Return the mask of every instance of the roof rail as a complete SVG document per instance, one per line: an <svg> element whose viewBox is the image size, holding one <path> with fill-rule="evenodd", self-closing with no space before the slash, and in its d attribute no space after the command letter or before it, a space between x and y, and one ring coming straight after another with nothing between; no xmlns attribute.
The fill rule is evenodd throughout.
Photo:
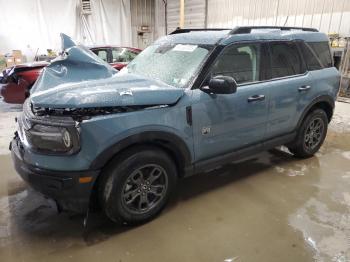
<svg viewBox="0 0 350 262"><path fill-rule="evenodd" d="M170 35L175 34L183 33L187 33L195 31L214 31L231 30L232 32L232 28L197 28L193 29L189 28L176 28L175 31L171 32Z"/></svg>
<svg viewBox="0 0 350 262"><path fill-rule="evenodd" d="M275 26L239 26L241 27L237 27L231 30L229 34L245 34L252 33L250 32L254 29L271 29L288 30L299 30L313 32L318 32L318 30L314 28L298 27L293 27Z"/></svg>

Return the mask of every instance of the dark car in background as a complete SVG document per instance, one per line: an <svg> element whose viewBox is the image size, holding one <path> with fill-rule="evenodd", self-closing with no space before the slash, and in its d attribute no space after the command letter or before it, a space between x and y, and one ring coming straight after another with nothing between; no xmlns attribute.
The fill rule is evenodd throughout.
<svg viewBox="0 0 350 262"><path fill-rule="evenodd" d="M18 65L5 69L0 77L0 95L6 103L23 103L29 94L29 91L39 76L43 68L50 64L44 61L42 62L27 63ZM94 53L117 70L119 70L123 68L139 54L141 50L136 48L109 46L95 46L88 48Z"/></svg>

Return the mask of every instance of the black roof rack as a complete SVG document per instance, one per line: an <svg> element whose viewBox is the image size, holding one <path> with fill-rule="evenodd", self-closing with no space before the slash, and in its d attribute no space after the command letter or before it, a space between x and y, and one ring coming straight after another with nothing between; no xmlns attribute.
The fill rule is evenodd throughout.
<svg viewBox="0 0 350 262"><path fill-rule="evenodd" d="M314 28L298 27L293 27L275 26L239 26L241 27L237 27L231 30L229 34L245 34L252 33L250 32L254 29L271 29L288 30L299 30L313 32L318 32L318 30Z"/></svg>
<svg viewBox="0 0 350 262"><path fill-rule="evenodd" d="M229 34L249 34L254 29L276 29L284 31L293 30L297 30L313 32L318 32L318 30L314 28L300 27L295 27L275 26L238 26L233 29L231 28L197 28L193 29L189 28L176 28L176 30L170 33L170 35L174 34L187 33L195 31L217 31L230 30Z"/></svg>
<svg viewBox="0 0 350 262"><path fill-rule="evenodd" d="M175 34L183 33L187 33L195 31L217 31L228 30L232 30L232 28L197 28L193 29L187 28L177 28L176 30L170 33L170 35Z"/></svg>

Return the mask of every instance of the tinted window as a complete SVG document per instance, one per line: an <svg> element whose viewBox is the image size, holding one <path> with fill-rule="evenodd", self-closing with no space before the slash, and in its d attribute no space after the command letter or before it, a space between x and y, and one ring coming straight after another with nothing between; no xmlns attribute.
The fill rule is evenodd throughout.
<svg viewBox="0 0 350 262"><path fill-rule="evenodd" d="M315 53L318 57L324 67L332 67L333 65L330 51L329 44L328 42L308 42L310 43L306 43Z"/></svg>
<svg viewBox="0 0 350 262"><path fill-rule="evenodd" d="M284 43L279 42L279 43L270 43L271 57L271 72L272 78L276 78L294 75L301 74L305 71L301 60L299 54L296 44L288 42Z"/></svg>
<svg viewBox="0 0 350 262"><path fill-rule="evenodd" d="M129 62L133 60L136 57L137 53L133 51L129 50L126 48L113 48L112 51L112 56L113 62Z"/></svg>
<svg viewBox="0 0 350 262"><path fill-rule="evenodd" d="M323 68L323 67L320 60L318 59L313 50L309 46L304 43L301 43L300 48L301 46L301 51L305 62L309 71L318 70Z"/></svg>
<svg viewBox="0 0 350 262"><path fill-rule="evenodd" d="M212 77L220 75L229 76L234 78L238 84L243 83L258 81L260 80L260 72L261 50L261 44L245 44L243 45L233 45L225 48L218 58L214 64L211 74Z"/></svg>

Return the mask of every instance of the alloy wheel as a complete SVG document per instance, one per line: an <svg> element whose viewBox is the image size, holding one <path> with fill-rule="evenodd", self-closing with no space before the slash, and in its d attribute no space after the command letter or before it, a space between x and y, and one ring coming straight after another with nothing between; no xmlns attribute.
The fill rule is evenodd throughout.
<svg viewBox="0 0 350 262"><path fill-rule="evenodd" d="M149 211L160 203L163 198L165 197L168 185L168 177L166 172L161 166L154 164L149 164L141 167L132 172L127 179L123 187L122 194L122 198L123 206L131 212L137 214L141 214L145 213Z"/></svg>
<svg viewBox="0 0 350 262"><path fill-rule="evenodd" d="M304 137L304 142L305 146L308 151L312 151L313 150L318 146L322 139L324 130L324 123L322 119L320 118L314 118L309 124L306 129Z"/></svg>

